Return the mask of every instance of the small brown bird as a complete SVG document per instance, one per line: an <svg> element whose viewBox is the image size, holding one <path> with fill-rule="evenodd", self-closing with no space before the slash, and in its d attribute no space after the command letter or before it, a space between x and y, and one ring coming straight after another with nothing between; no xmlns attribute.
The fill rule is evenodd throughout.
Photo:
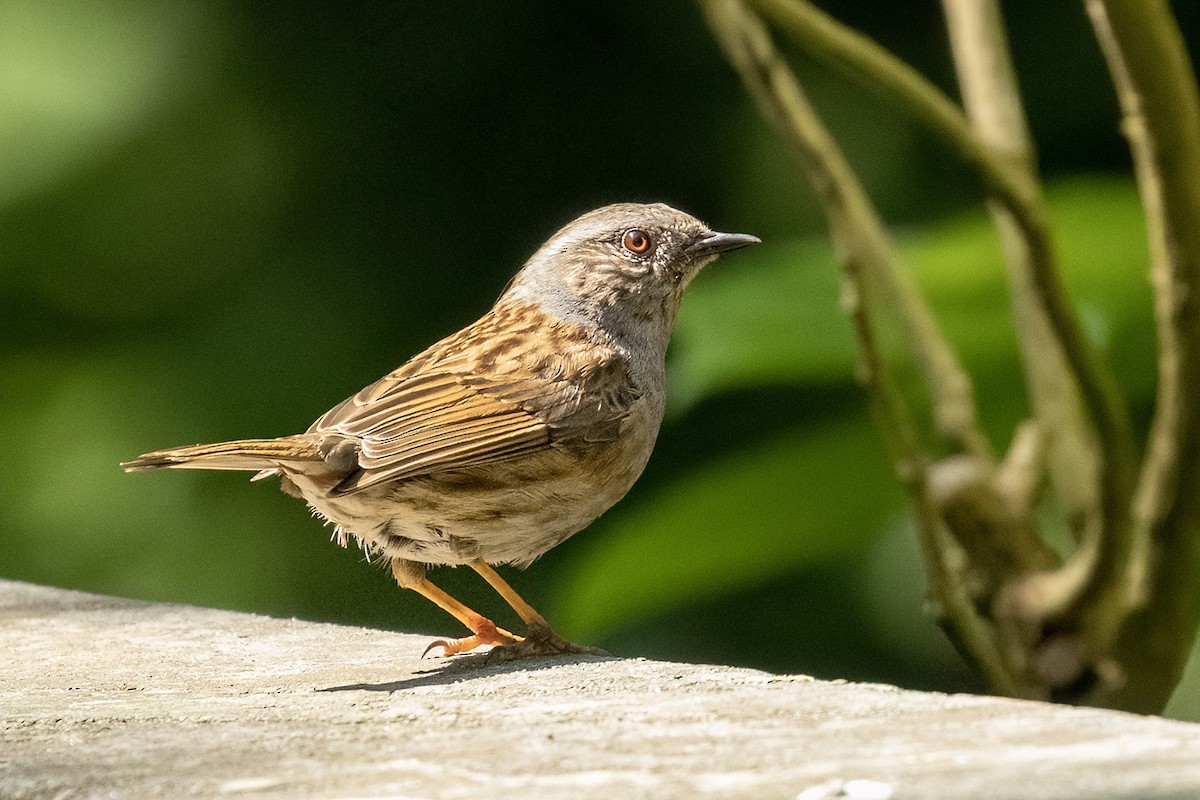
<svg viewBox="0 0 1200 800"><path fill-rule="evenodd" d="M335 526L335 539L344 547L351 536L370 554L387 559L399 585L418 592L461 621L472 633L465 638L435 642L448 656L484 645L504 646L522 654L586 651L555 635L543 617L519 596L490 565L511 564L522 568L596 519L625 495L645 467L660 427L665 403L664 358L683 290L698 271L721 253L759 242L755 236L714 232L694 217L663 204L616 204L587 213L558 231L526 262L487 314L323 414L305 433L273 439L250 439L156 451L121 465L128 471L173 468L256 470L255 480L279 475L283 491L300 498ZM515 636L451 597L426 579L427 566L464 564L479 572L528 626L525 637Z"/></svg>

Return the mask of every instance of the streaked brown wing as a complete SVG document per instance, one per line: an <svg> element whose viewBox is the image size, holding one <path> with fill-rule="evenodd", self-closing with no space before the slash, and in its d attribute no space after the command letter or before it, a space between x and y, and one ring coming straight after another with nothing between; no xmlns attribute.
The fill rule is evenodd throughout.
<svg viewBox="0 0 1200 800"><path fill-rule="evenodd" d="M486 465L549 448L554 442L577 437L601 439L614 437L631 404L640 396L616 350L580 326L565 323L547 328L529 307L508 305L493 310L480 321L423 352L398 369L327 412L309 430L314 433L337 432L360 442L359 468L339 484L338 492L353 492L384 481L399 480L432 472ZM531 335L541 336L537 349L528 347Z"/></svg>
<svg viewBox="0 0 1200 800"><path fill-rule="evenodd" d="M477 466L512 457L548 446L550 439L548 425L516 404L492 397L460 384L454 374L444 373L406 380L388 377L364 390L321 419L314 430L339 432L360 441L359 469L339 485L339 491L356 491L384 481L402 479L434 471Z"/></svg>

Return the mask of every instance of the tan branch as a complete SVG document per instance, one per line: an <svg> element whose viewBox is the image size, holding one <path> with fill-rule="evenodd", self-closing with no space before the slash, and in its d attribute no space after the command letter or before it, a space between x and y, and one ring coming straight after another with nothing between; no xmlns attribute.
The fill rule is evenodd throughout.
<svg viewBox="0 0 1200 800"><path fill-rule="evenodd" d="M1013 158L1025 159L1025 149L992 150L975 132L958 106L916 71L870 39L846 27L803 0L752 0L753 5L790 33L813 54L893 102L939 136L968 164L976 167L990 196L1007 211L1017 232L1007 238L1026 251L1020 259L1030 267L1026 275L1030 288L1020 294L1037 302L1038 314L1048 325L1078 385L1082 403L1100 451L1098 482L1103 519L1123 520L1130 492L1134 454L1127 412L1110 373L1087 340L1060 281L1039 186L1031 170L1013 167Z"/></svg>
<svg viewBox="0 0 1200 800"><path fill-rule="evenodd" d="M764 26L741 4L704 3L704 8L726 52L763 111L796 150L828 212L834 240L844 262L862 265L866 290L880 295L885 308L894 309L903 327L909 349L917 356L933 397L936 426L958 451L988 457L991 450L979 430L970 378L961 367L908 274L897 265L892 244L874 208L833 139L816 116L786 63L777 53Z"/></svg>
<svg viewBox="0 0 1200 800"><path fill-rule="evenodd" d="M1200 618L1200 405L1196 399L1200 380L1200 101L1196 78L1176 22L1165 0L1084 0L1117 91L1146 216L1158 338L1158 385L1154 419L1133 506L1132 601L1142 609L1128 623L1122 641L1127 663L1126 689L1118 700L1123 706L1156 710L1164 698L1161 686L1171 687L1181 670Z"/></svg>
<svg viewBox="0 0 1200 800"><path fill-rule="evenodd" d="M887 233L867 195L757 17L738 0L701 0L710 28L766 117L771 120L795 149L825 207L848 283L847 302L855 324L867 387L888 439L897 471L913 498L934 601L965 655L1002 691L1015 691L999 653L965 593L959 572L962 553L944 531L939 514L927 492L925 477L930 459L919 441L916 422L881 358L868 309L884 305L898 312L912 350L919 354L939 415L939 427L962 451L990 461L990 448L977 425L970 381L938 330L927 307L898 265Z"/></svg>
<svg viewBox="0 0 1200 800"><path fill-rule="evenodd" d="M1046 439L1047 466L1067 520L1082 544L1075 561L1089 567L1083 571L1075 565L1041 581L1056 581L1061 585L1030 595L1044 602L1052 598L1056 606L1019 609L1032 617L1066 614L1067 608L1122 581L1129 549L1126 510L1131 464L1108 465L1115 474L1102 486L1103 448L1082 406L1079 383L1047 311L1047 299L1039 296L1038 274L1058 274L1053 248L1031 241L1008 207L993 200L989 204L1006 256L1014 312L1032 408ZM1034 188L1026 198L1033 215L1042 220L1048 216L1036 173L1034 147L1021 102L997 0L943 0L949 36L968 118L977 137L1007 169ZM1048 240L1048 231L1041 231L1037 238Z"/></svg>

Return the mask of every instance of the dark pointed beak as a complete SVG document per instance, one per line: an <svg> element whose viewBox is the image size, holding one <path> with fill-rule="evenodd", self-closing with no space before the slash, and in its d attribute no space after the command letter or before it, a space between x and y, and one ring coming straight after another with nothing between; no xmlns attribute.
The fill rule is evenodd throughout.
<svg viewBox="0 0 1200 800"><path fill-rule="evenodd" d="M748 234L712 232L704 235L686 247L685 252L694 258L713 256L762 242L759 238Z"/></svg>

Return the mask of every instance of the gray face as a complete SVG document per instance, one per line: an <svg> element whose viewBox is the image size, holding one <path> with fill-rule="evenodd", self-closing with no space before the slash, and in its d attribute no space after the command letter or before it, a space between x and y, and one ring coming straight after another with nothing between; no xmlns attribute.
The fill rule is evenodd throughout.
<svg viewBox="0 0 1200 800"><path fill-rule="evenodd" d="M704 265L712 261L722 252L759 241L755 237L736 234L716 234L692 216L663 204L629 204L609 205L583 215L556 233L534 254L514 280L509 291L536 302L550 312L566 318L624 326L638 320L657 323L651 327L671 326L684 288Z"/></svg>

